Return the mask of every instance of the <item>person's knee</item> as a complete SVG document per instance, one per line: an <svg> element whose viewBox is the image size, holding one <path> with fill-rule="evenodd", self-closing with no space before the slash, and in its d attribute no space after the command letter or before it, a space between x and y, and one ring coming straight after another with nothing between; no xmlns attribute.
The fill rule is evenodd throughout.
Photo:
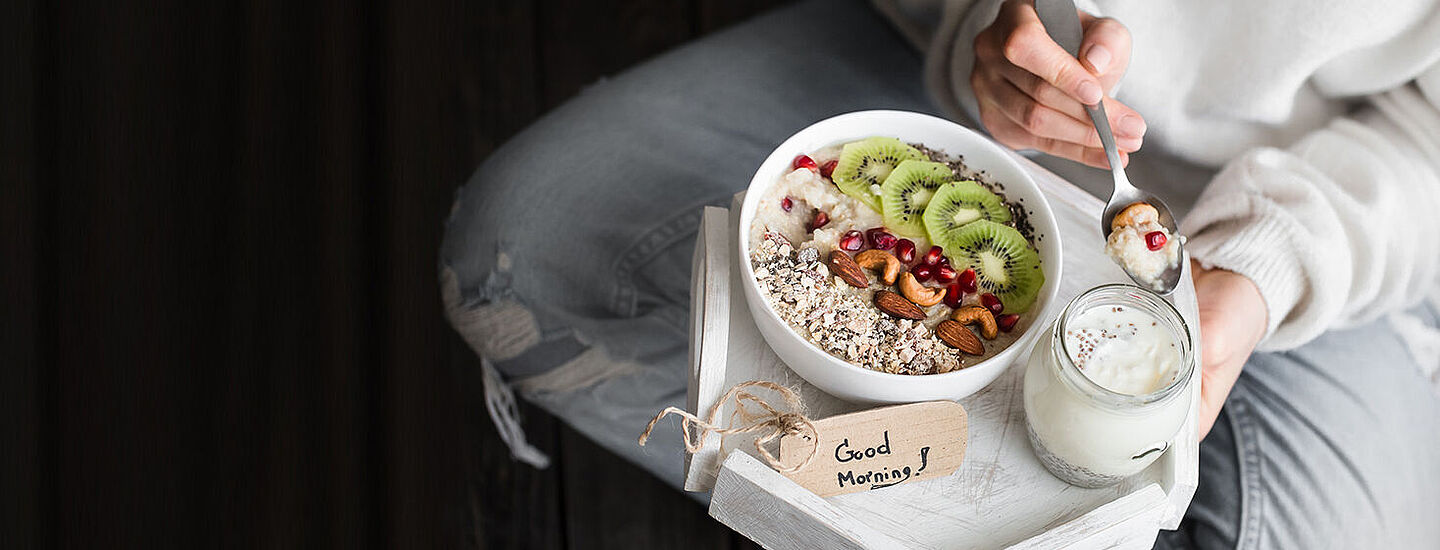
<svg viewBox="0 0 1440 550"><path fill-rule="evenodd" d="M684 340L681 333L655 329L670 326L684 327L693 240L701 212L699 207L649 206L654 210L645 217L618 211L615 197L573 197L544 200L532 187L544 187L567 176L542 173L525 173L513 159L534 156L534 151L511 152L485 164L459 193L447 226L440 259L442 293L450 321L477 353L494 362L507 377L518 379L554 372L579 372L536 385L562 388L636 370L635 358L651 356ZM570 193L591 193L581 186L567 186ZM593 185L595 180L572 180L583 185Z"/></svg>
<svg viewBox="0 0 1440 550"><path fill-rule="evenodd" d="M550 176L542 169L526 170L529 159L545 153L545 148L564 143L538 144L511 141L489 157L457 192L447 221L439 259L441 292L449 321L477 354L499 366L508 377L532 375L540 369L516 369L514 361L543 347L573 356L579 354L579 346L555 342L555 334L566 328L553 314L557 309L556 294L542 292L554 276L540 260L543 254L558 254L562 240L557 232L544 230L546 224L557 224L563 214L529 206L526 187Z"/></svg>

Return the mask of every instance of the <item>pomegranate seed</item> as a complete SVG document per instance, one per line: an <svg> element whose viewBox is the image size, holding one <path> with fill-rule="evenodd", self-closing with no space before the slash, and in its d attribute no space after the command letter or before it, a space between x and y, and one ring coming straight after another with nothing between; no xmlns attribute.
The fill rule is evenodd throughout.
<svg viewBox="0 0 1440 550"><path fill-rule="evenodd" d="M934 279L937 283L944 284L949 284L955 282L958 274L950 265L940 264L934 268Z"/></svg>
<svg viewBox="0 0 1440 550"><path fill-rule="evenodd" d="M918 281L923 282L927 281L931 278L933 269L931 266L924 264L918 264L910 271Z"/></svg>
<svg viewBox="0 0 1440 550"><path fill-rule="evenodd" d="M846 233L839 241L839 247L844 250L851 251L858 251L863 247L864 241L862 234L858 231L853 230Z"/></svg>
<svg viewBox="0 0 1440 550"><path fill-rule="evenodd" d="M1168 239L1163 231L1153 231L1145 234L1145 239L1147 247L1150 251L1158 251L1164 247Z"/></svg>
<svg viewBox="0 0 1440 550"><path fill-rule="evenodd" d="M963 291L967 293L974 293L978 291L977 276L973 269L968 269L968 268L958 275L958 283Z"/></svg>
<svg viewBox="0 0 1440 550"><path fill-rule="evenodd" d="M927 265L933 266L937 265L942 257L943 249L937 245L931 247L924 257L923 263Z"/></svg>
<svg viewBox="0 0 1440 550"><path fill-rule="evenodd" d="M820 174L827 179L832 177L833 172L838 164L838 160L830 160L819 167Z"/></svg>
<svg viewBox="0 0 1440 550"><path fill-rule="evenodd" d="M886 231L882 228L873 228L866 231L866 236L868 237L871 247L880 250L888 250L895 247L898 239L892 234Z"/></svg>
<svg viewBox="0 0 1440 550"><path fill-rule="evenodd" d="M807 155L799 155L794 160L792 164L795 169L807 168L813 170L818 170L817 164L812 158Z"/></svg>
<svg viewBox="0 0 1440 550"><path fill-rule="evenodd" d="M1010 332L1018 322L1020 316L1017 314L1004 314L997 317L996 319L999 329L1004 332Z"/></svg>
<svg viewBox="0 0 1440 550"><path fill-rule="evenodd" d="M951 266L950 259L946 256L942 256L939 265L947 266Z"/></svg>
<svg viewBox="0 0 1440 550"><path fill-rule="evenodd" d="M914 242L909 239L899 239L895 246L895 254L903 263L908 264L915 260L916 246Z"/></svg>
<svg viewBox="0 0 1440 550"><path fill-rule="evenodd" d="M957 309L961 307L965 292L961 289L959 283L947 286L944 302L947 306L953 309Z"/></svg>
<svg viewBox="0 0 1440 550"><path fill-rule="evenodd" d="M793 207L793 200L789 197L784 197L781 201L781 205L782 209L786 212L790 212Z"/></svg>
<svg viewBox="0 0 1440 550"><path fill-rule="evenodd" d="M811 231L824 227L830 221L828 214L822 211L817 211L815 217L809 225L808 230Z"/></svg>
<svg viewBox="0 0 1440 550"><path fill-rule="evenodd" d="M985 293L981 295L981 302L983 306L989 309L996 315L1000 315L1004 309L1003 302L991 293Z"/></svg>

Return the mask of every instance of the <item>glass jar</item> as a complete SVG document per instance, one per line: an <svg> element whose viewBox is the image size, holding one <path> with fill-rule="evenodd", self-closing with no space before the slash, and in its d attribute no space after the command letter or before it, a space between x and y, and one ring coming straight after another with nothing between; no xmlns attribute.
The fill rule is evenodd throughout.
<svg viewBox="0 0 1440 550"><path fill-rule="evenodd" d="M1114 284L1096 287L1073 299L1059 315L1048 335L1040 337L1031 352L1024 381L1024 404L1030 441L1040 461L1056 476L1073 485L1084 487L1110 486L1144 469L1164 453L1189 414L1191 386L1196 369L1189 329L1179 312L1168 302L1153 292L1131 285ZM1110 390L1085 375L1072 358L1081 350L1067 350L1067 327L1085 312L1100 308L1133 308L1152 317L1152 326L1164 329L1150 334L1168 334L1179 351L1179 362L1159 388L1139 396Z"/></svg>

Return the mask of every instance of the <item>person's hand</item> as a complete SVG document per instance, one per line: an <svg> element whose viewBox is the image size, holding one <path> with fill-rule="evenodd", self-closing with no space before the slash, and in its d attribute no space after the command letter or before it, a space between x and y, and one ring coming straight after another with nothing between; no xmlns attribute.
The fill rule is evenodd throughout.
<svg viewBox="0 0 1440 550"><path fill-rule="evenodd" d="M1199 434L1202 439L1208 434L1247 360L1264 334L1267 326L1267 309L1259 290L1249 278L1223 269L1202 269L1198 262L1191 261L1191 270L1198 302L1202 357L1200 377L1201 391L1199 418Z"/></svg>
<svg viewBox="0 0 1440 550"><path fill-rule="evenodd" d="M1004 3L994 23L978 34L974 42L975 64L969 80L978 101L982 123L995 139L1014 149L1033 149L1100 168L1109 168L1099 137L1082 105L1103 102L1124 164L1128 164L1128 153L1140 149L1146 125L1139 113L1106 95L1124 74L1131 56L1131 36L1120 22L1079 12L1085 34L1080 49L1081 63L1051 39L1034 10L1033 0L1009 0Z"/></svg>

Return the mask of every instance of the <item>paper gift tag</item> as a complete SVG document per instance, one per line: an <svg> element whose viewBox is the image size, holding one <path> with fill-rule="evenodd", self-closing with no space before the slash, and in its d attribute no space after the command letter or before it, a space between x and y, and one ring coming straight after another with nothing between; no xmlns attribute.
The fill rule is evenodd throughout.
<svg viewBox="0 0 1440 550"><path fill-rule="evenodd" d="M805 468L785 475L798 484L823 497L887 487L899 484L948 476L961 465L966 448L968 431L966 410L958 403L947 401L935 401L885 407L827 418L813 422L820 439L814 458ZM812 446L808 434L784 436L780 442L780 461L788 466L802 462Z"/></svg>

